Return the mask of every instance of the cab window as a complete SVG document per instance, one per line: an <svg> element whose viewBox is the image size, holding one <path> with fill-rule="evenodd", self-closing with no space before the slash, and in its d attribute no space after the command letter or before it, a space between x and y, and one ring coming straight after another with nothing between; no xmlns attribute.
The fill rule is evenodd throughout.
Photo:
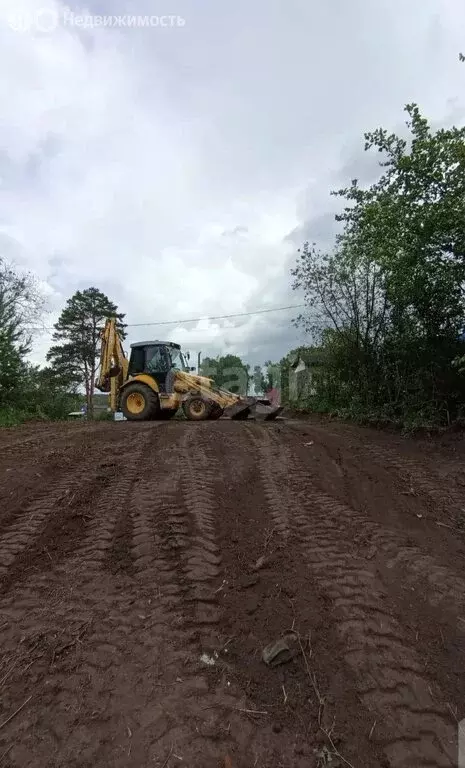
<svg viewBox="0 0 465 768"><path fill-rule="evenodd" d="M133 376L144 371L145 363L145 352L143 347L136 347L131 350L131 354L128 375Z"/></svg>
<svg viewBox="0 0 465 768"><path fill-rule="evenodd" d="M170 367L170 363L165 347L154 346L152 347L148 347L146 351L146 365L145 367L148 372L159 373L168 371Z"/></svg>

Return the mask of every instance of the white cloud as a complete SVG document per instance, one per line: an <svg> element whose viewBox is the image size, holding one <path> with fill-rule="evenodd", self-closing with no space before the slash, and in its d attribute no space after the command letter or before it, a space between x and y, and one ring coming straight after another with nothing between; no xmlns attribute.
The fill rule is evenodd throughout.
<svg viewBox="0 0 465 768"><path fill-rule="evenodd" d="M52 33L12 31L7 17L47 7L61 19L64 6L51 0L0 0L0 62L4 75L0 83L0 193L0 241L5 255L32 269L49 288L53 320L61 304L76 289L96 284L118 302L129 323L217 315L298 302L290 287L289 268L296 244L286 234L304 235L313 219L321 237L331 233L329 189L340 172L370 171L359 155L363 131L382 124L394 129L403 118L403 104L415 99L432 119L463 115L465 70L457 61L465 19L465 6L458 0L389 0L322 3L316 0L258 0L254 4L180 1L175 11L186 19L185 27L166 29L75 29L60 22ZM290 324L291 312L242 319L132 330L129 339L166 335L206 354L228 348L256 361L280 355L303 338ZM86 13L168 13L148 0L134 0L125 4L90 4ZM42 359L49 340L45 336L36 344L35 359Z"/></svg>

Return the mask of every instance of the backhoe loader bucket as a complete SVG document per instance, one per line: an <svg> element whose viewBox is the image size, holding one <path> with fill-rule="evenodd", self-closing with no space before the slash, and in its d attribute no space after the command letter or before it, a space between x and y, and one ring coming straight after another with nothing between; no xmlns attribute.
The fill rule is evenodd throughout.
<svg viewBox="0 0 465 768"><path fill-rule="evenodd" d="M251 411L252 416L258 420L266 420L268 421L276 419L280 415L284 408L284 406L278 406L272 405L270 401L261 400L257 400L257 401L254 407Z"/></svg>
<svg viewBox="0 0 465 768"><path fill-rule="evenodd" d="M255 404L255 398L242 398L232 405L228 406L224 411L225 416L234 420L243 420L247 419L250 414L251 410Z"/></svg>
<svg viewBox="0 0 465 768"><path fill-rule="evenodd" d="M224 410L224 415L234 420L245 420L250 416L255 419L260 420L271 420L276 419L283 410L283 406L275 406L267 399L260 399L251 397L242 399L233 405Z"/></svg>

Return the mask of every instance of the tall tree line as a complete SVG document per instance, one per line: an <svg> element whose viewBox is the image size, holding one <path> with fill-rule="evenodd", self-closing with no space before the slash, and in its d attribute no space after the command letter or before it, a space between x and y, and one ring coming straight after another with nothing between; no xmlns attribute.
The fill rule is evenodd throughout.
<svg viewBox="0 0 465 768"><path fill-rule="evenodd" d="M31 364L28 358L32 348L32 333L34 326L40 323L44 310L45 303L37 283L32 275L23 273L0 258L0 426L6 426L30 419L49 419L64 418L82 402L82 390L84 390L89 416L93 416L93 399L101 331L108 316L115 317L121 336L125 336L124 316L110 299L98 289L92 287L75 293L67 302L54 328L53 339L54 343L47 354L48 366L42 367Z"/></svg>
<svg viewBox="0 0 465 768"><path fill-rule="evenodd" d="M465 379L462 371L465 348L461 336L465 323L465 128L444 128L434 131L415 103L406 106L408 137L398 136L381 128L365 135L365 151L377 151L381 157L380 179L365 189L354 179L348 187L333 192L343 201L343 210L335 217L344 225L332 251L324 254L313 244L305 243L292 270L294 288L304 293L307 310L295 321L309 332L325 364L318 394L309 396L307 406L335 410L348 415L377 417L404 423L448 423L462 417L465 398Z"/></svg>

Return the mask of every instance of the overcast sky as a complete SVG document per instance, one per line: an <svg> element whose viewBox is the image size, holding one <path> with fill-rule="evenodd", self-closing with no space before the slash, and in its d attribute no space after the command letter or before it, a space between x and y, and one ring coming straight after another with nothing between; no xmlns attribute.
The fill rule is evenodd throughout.
<svg viewBox="0 0 465 768"><path fill-rule="evenodd" d="M171 15L185 20L183 25L132 27L74 26L64 5L53 0L0 0L0 254L37 273L49 298L49 326L74 290L94 285L107 293L133 323L226 314L298 303L302 298L291 290L289 272L297 249L307 237L326 246L332 242L334 202L328 191L356 177L370 181L376 173L376 159L363 154L363 132L381 126L398 130L404 120L403 105L416 100L427 117L439 122L463 124L465 113L465 66L458 63L458 52L465 49L465 3L461 0L120 0L93 0L85 6L66 6L79 15ZM253 364L280 357L306 338L290 324L295 310L233 320L131 329L128 342L155 337L179 341L194 353L238 352ZM46 333L36 339L34 359L41 362L50 340Z"/></svg>

